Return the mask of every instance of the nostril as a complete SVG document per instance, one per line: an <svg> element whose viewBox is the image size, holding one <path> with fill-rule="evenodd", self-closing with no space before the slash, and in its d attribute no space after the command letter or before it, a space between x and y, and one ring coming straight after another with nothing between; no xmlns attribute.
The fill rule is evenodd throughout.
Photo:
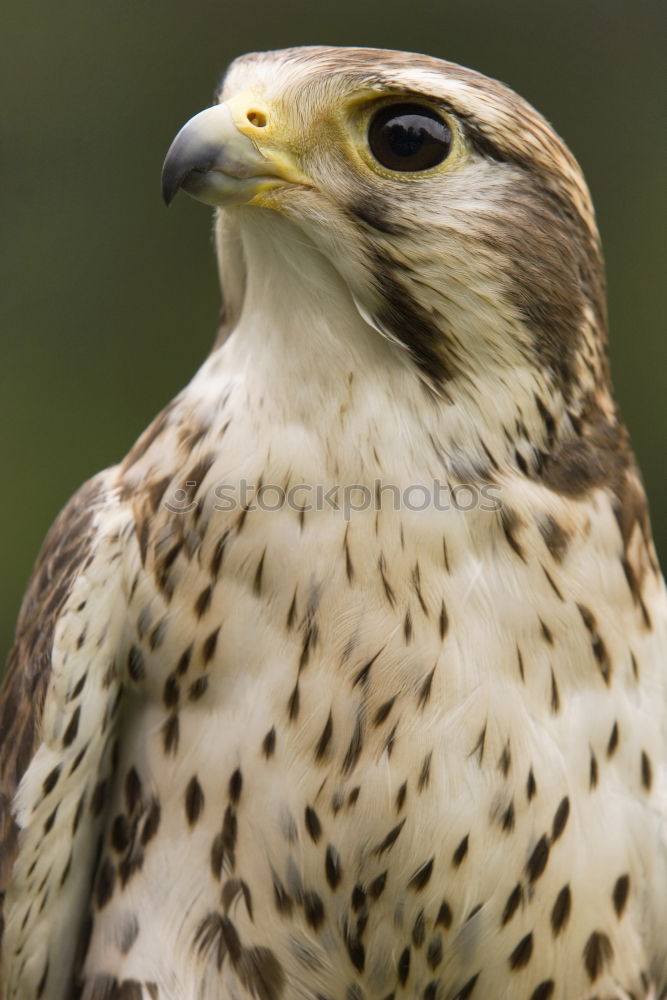
<svg viewBox="0 0 667 1000"><path fill-rule="evenodd" d="M247 111L247 119L249 123L259 128L265 127L267 122L266 116L263 112L255 110Z"/></svg>

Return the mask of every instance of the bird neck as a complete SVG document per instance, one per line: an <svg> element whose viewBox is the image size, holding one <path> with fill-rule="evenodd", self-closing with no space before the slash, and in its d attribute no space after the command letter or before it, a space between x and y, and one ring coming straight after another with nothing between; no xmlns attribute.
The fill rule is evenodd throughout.
<svg viewBox="0 0 667 1000"><path fill-rule="evenodd" d="M530 464L547 433L539 400L550 398L546 376L515 350L511 358L485 351L485 363L443 386L433 386L424 379L405 348L386 338L368 321L349 282L303 232L279 214L245 208L229 221L218 235L224 300L233 333L212 354L207 365L218 373L221 393L230 379L243 383L249 411L261 409L272 416L268 434L299 426L328 444L340 433L364 455L364 442L372 442L378 453L411 455L416 476L431 468L433 452L464 480L495 463L517 465ZM561 400L552 398L548 421L559 423L565 408ZM496 341L509 340L513 331L496 331Z"/></svg>

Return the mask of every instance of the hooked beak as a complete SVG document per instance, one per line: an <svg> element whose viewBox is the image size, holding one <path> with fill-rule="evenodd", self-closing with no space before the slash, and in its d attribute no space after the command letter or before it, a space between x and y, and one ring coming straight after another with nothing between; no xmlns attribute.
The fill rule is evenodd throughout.
<svg viewBox="0 0 667 1000"><path fill-rule="evenodd" d="M230 103L236 105L238 101L218 105L202 111L185 124L176 136L167 153L162 170L162 196L168 206L180 188L199 201L215 206L249 203L260 192L296 179L289 176L284 166L261 154L254 141L237 127Z"/></svg>

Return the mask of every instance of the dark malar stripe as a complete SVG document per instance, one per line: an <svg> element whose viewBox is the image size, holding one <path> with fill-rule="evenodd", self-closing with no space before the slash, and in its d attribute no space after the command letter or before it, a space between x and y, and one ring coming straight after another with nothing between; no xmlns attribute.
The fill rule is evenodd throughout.
<svg viewBox="0 0 667 1000"><path fill-rule="evenodd" d="M373 194L369 192L369 196L362 200L350 203L348 207L349 214L375 231L394 236L405 235L408 231L405 226L396 224L390 220L392 208L381 201Z"/></svg>
<svg viewBox="0 0 667 1000"><path fill-rule="evenodd" d="M368 255L380 304L373 317L380 328L406 347L417 366L432 385L441 386L451 380L457 373L454 345L449 340L446 332L440 328L434 319L411 294L396 273L402 266L374 248L368 248Z"/></svg>

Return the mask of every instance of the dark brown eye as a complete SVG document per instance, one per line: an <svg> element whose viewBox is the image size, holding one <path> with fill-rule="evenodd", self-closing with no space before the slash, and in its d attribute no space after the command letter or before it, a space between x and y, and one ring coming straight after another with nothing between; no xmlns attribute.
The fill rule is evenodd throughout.
<svg viewBox="0 0 667 1000"><path fill-rule="evenodd" d="M371 119L368 135L370 149L379 163L390 170L404 172L425 171L444 161L451 149L452 137L450 128L436 112L425 106L404 103L382 107Z"/></svg>

